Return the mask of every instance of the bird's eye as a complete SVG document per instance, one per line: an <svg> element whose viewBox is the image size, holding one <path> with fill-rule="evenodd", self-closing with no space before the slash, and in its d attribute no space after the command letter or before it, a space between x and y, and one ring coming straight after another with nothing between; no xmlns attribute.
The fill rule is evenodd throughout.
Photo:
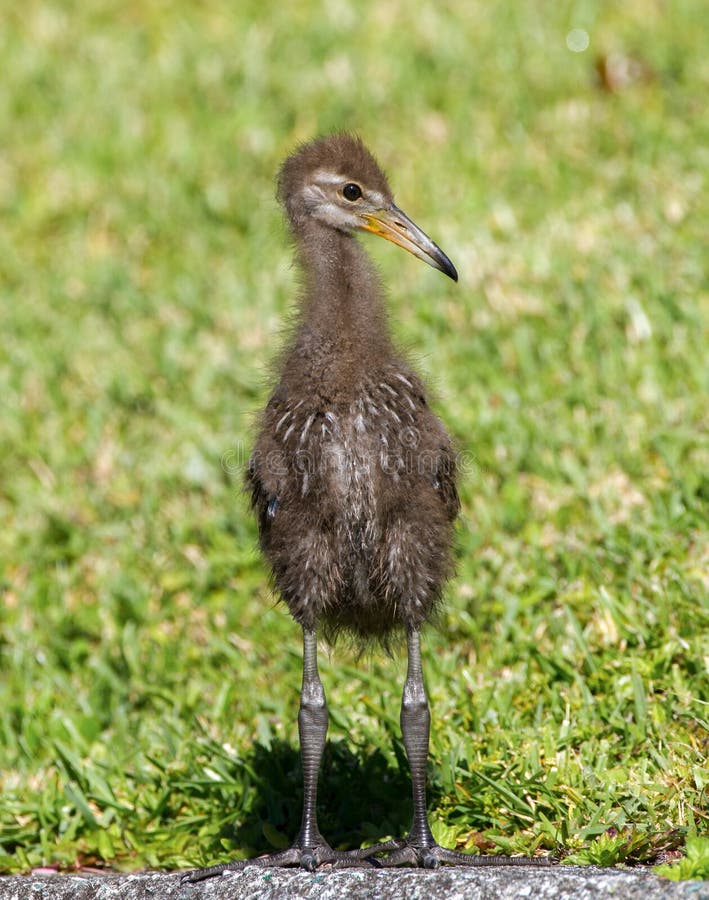
<svg viewBox="0 0 709 900"><path fill-rule="evenodd" d="M353 202L356 201L362 197L362 192L360 186L354 183L347 183L343 189L343 194L346 199Z"/></svg>

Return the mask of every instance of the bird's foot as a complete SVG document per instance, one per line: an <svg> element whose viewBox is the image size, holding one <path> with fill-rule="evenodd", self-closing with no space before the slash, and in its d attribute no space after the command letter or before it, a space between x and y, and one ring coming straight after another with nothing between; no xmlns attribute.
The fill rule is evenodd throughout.
<svg viewBox="0 0 709 900"><path fill-rule="evenodd" d="M362 867L370 865L368 858L376 848L366 848L365 850L335 851L324 841L312 847L302 847L297 844L285 850L246 860L238 860L206 868L189 871L182 876L181 883L197 883L207 879L242 870L249 865L263 868L299 867L311 872L323 865L335 868ZM396 842L389 842L385 847Z"/></svg>
<svg viewBox="0 0 709 900"><path fill-rule="evenodd" d="M470 854L444 848L436 844L424 846L405 838L386 841L369 847L347 851L336 851L324 842L313 847L303 847L295 845L285 850L246 860L238 860L206 868L189 871L182 876L181 883L197 883L207 879L242 870L248 866L264 868L299 867L311 872L322 866L330 868L372 867L377 868L387 868L405 865L433 870L443 865L452 865L472 867L499 866L519 867L523 866L542 867L555 864L558 860L547 857L513 857Z"/></svg>
<svg viewBox="0 0 709 900"><path fill-rule="evenodd" d="M474 855L444 848L435 843L427 846L420 845L408 839L402 839L371 847L364 851L370 864L378 868L385 868L406 865L422 868L435 869L445 864L470 867L497 866L546 866L554 864L556 860L549 858L495 856L487 855ZM388 853L379 859L379 853Z"/></svg>

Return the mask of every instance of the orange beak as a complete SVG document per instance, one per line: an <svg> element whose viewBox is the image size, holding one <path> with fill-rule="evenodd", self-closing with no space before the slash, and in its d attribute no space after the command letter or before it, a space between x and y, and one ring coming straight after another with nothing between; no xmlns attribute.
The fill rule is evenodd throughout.
<svg viewBox="0 0 709 900"><path fill-rule="evenodd" d="M410 219L393 203L391 206L374 212L362 213L362 224L360 228L391 241L456 281L458 277L456 269L443 251Z"/></svg>

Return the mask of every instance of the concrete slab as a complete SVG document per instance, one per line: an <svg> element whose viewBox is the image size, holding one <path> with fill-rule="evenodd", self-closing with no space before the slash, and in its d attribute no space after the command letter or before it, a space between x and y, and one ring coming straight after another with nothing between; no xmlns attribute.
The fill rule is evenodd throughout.
<svg viewBox="0 0 709 900"><path fill-rule="evenodd" d="M54 875L6 877L0 878L0 900L218 900L282 900L286 898L306 898L310 900L443 900L517 900L522 897L537 900L599 900L604 897L630 900L709 900L709 882L672 882L658 878L648 870L625 870L560 866L552 869L514 868L465 869L445 868L434 871L412 870L334 870L309 873L299 870L262 870L254 867L195 885L182 885L178 874L151 873L90 876Z"/></svg>

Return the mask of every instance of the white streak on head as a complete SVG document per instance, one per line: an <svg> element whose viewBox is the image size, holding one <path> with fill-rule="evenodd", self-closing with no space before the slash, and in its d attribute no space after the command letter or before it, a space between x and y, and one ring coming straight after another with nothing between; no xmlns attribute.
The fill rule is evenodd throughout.
<svg viewBox="0 0 709 900"><path fill-rule="evenodd" d="M314 176L314 180L316 183L327 184L343 184L348 182L348 177L330 170L318 170Z"/></svg>

